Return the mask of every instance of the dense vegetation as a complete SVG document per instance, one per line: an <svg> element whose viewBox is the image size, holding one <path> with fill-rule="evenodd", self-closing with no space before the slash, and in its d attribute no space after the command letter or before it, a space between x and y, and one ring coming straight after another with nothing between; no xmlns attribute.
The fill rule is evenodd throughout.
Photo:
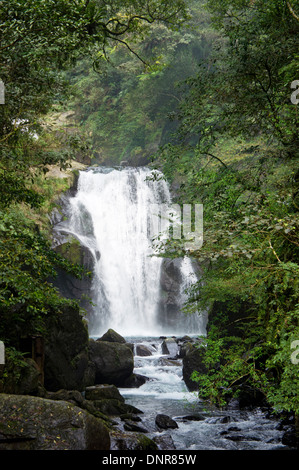
<svg viewBox="0 0 299 470"><path fill-rule="evenodd" d="M133 50L131 44L141 35L146 35L149 25L157 22L169 28L177 26L186 16L184 3L179 0L171 2L149 0L145 2L136 0L105 2L94 0L14 0L0 3L0 77L5 86L5 104L0 105L0 171L1 181L0 204L0 264L0 339L5 342L7 354L11 348L18 348L20 337L44 332L44 317L56 314L68 301L62 298L49 281L59 266L77 275L82 276L82 267L72 265L52 250L46 223L45 213L61 189L65 189L63 184L43 178L49 169L49 165L57 165L62 168L67 167L78 140L71 138L59 143L57 135L49 133L45 116L54 105L67 99L69 92L65 72L84 56L97 68L101 57L107 57L114 43L120 43Z"/></svg>
<svg viewBox="0 0 299 470"><path fill-rule="evenodd" d="M16 346L16 339L24 325L30 334L41 330L43 316L56 312L64 301L47 281L59 264L79 275L81 271L53 253L45 235L37 226L50 194L49 185L40 177L50 164L67 165L76 144L79 152L87 146L94 162L119 163L122 159L134 164L151 162L153 167L161 169L175 191L178 203L202 203L204 207L204 245L199 251L187 251L200 262L204 272L200 283L193 288L186 309L189 313L198 308L211 308L205 359L209 372L205 375L194 374L201 396L222 406L245 385L259 391L276 408L298 412L298 366L292 345L299 340L298 261L298 106L291 98L293 82L299 78L298 54L299 0L211 0L189 3L189 16L182 1L117 1L110 4L100 1L14 0L0 4L0 25L1 48L0 76L6 86L6 104L0 106L0 172L3 186L0 195L1 278L0 283L1 318L0 336L8 345ZM74 110L78 138L60 140L45 128L42 116L53 111ZM166 256L181 256L185 253L184 240L168 240Z"/></svg>
<svg viewBox="0 0 299 470"><path fill-rule="evenodd" d="M214 26L221 36L207 60L201 62L199 72L187 81L187 88L176 118L180 122L175 141L161 148L158 161L169 181L179 182L178 201L182 203L204 203L204 243L202 249L192 254L201 262L204 269L203 279L192 291L187 312L199 306L212 308L216 315L211 314L205 361L209 369L208 375L194 373L194 378L198 383L200 394L221 406L242 390L252 388L262 393L270 403L279 409L298 411L298 366L293 349L299 337L298 318L298 245L298 110L291 100L291 84L298 75L298 20L288 1L219 1L211 0L206 3ZM184 246L169 244L170 254L184 253Z"/></svg>

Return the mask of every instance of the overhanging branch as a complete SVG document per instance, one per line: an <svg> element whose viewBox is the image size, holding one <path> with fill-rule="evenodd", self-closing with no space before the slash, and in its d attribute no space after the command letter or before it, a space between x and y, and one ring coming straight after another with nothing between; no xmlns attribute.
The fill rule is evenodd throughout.
<svg viewBox="0 0 299 470"><path fill-rule="evenodd" d="M299 21L299 16L296 14L289 1L287 1L287 5L290 12L293 17L298 21Z"/></svg>

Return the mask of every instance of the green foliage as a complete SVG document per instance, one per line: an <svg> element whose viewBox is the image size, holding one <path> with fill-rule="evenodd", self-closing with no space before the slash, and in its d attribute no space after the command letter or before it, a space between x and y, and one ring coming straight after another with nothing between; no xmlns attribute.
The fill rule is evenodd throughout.
<svg viewBox="0 0 299 470"><path fill-rule="evenodd" d="M298 70L295 62L298 31L298 23L284 1L228 1L208 0L207 4L212 15L213 23L221 35L214 42L214 51L200 65L199 72L185 82L184 94L175 117L179 123L176 139L162 147L157 154L155 167L160 168L176 189L176 201L180 203L204 203L204 243L200 250L185 250L183 241L168 241L164 247L166 256L189 254L200 262L203 272L200 282L190 289L189 301L185 308L188 313L201 308L217 309L215 327L209 327L206 349L206 363L210 371L205 375L193 374L199 386L199 395L223 406L230 398L239 394L244 385L260 391L275 408L298 412L298 365L291 363L291 341L298 339L298 249L299 245L298 232L298 119L297 109L290 101L290 84ZM225 318L221 306L225 306ZM230 334L232 326L236 329Z"/></svg>
<svg viewBox="0 0 299 470"><path fill-rule="evenodd" d="M56 267L62 268L78 277L84 274L83 268L69 263L51 249L50 243L35 229L35 225L29 222L27 218L17 211L1 211L0 238L0 302L1 308L0 337L8 345L17 346L19 337L43 332L44 324L44 317L50 314L57 314L68 301L63 299L53 287L48 279L56 277Z"/></svg>
<svg viewBox="0 0 299 470"><path fill-rule="evenodd" d="M198 383L200 396L211 400L221 406L230 398L239 394L240 384L246 384L263 393L269 402L279 409L284 409L298 412L298 365L292 363L290 345L293 340L298 339L298 303L299 281L298 250L299 243L298 234L299 222L296 201L297 189L292 176L297 170L293 162L280 167L280 160L261 162L258 156L244 163L237 159L226 170L220 165L212 170L204 166L195 176L198 184L190 186L187 178L183 182L181 202L184 194L192 196L191 202L197 202L196 195L204 205L204 243L202 249L190 253L201 263L203 271L202 279L190 291L189 303L186 307L186 311L210 308L214 304L224 303L229 313L226 321L220 322L220 309L217 315L216 339L210 331L208 335L206 362L210 366L208 375L193 374ZM227 336L226 327L235 317L235 312L239 312L238 331L234 337ZM168 249L172 251L174 246L170 239ZM179 257L179 251L175 247L175 252Z"/></svg>
<svg viewBox="0 0 299 470"><path fill-rule="evenodd" d="M240 383L260 392L265 395L269 387L273 382L273 378L269 379L264 364L259 362L259 358L261 354L261 347L251 348L249 357L245 347L239 343L237 346L228 348L220 347L217 359L217 363L211 361L210 356L206 363L211 368L209 374L205 375L199 375L195 370L193 374L193 380L198 383L200 396L221 407L225 405L229 399L238 397L240 394ZM209 345L214 352L219 346L219 341L211 341ZM224 355L225 361L218 365Z"/></svg>
<svg viewBox="0 0 299 470"><path fill-rule="evenodd" d="M230 399L239 397L245 386L261 393L276 410L292 411L298 413L299 408L298 393L298 364L293 364L290 357L292 338L298 338L298 328L290 334L285 333L279 341L262 341L261 326L255 323L246 324L247 332L245 338L241 339L237 337L214 337L212 333L206 340L206 353L204 362L209 370L208 374L199 374L195 370L192 375L192 379L198 384L200 398L206 399L220 407L225 406ZM254 337L257 343L251 343Z"/></svg>
<svg viewBox="0 0 299 470"><path fill-rule="evenodd" d="M2 387L7 379L7 378L11 379L16 383L20 381L21 376L21 372L27 365L24 359L24 353L22 353L13 347L7 347L5 350L5 363L6 361L5 367L0 379L0 388L2 391Z"/></svg>

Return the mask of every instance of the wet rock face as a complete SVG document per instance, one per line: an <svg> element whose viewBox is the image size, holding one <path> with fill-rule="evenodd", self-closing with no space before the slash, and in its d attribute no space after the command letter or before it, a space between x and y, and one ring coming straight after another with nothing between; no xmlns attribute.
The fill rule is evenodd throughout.
<svg viewBox="0 0 299 470"><path fill-rule="evenodd" d="M182 279L180 268L181 261L177 259L172 260L168 259L163 260L160 280L161 290L161 298L159 308L159 323L162 325L175 326L180 309L180 291Z"/></svg>
<svg viewBox="0 0 299 470"><path fill-rule="evenodd" d="M166 355L168 355L174 358L176 358L179 354L179 347L178 343L175 338L166 338L162 343L162 353Z"/></svg>
<svg viewBox="0 0 299 470"><path fill-rule="evenodd" d="M92 295L91 291L92 287L92 277L87 276L83 276L79 279L59 267L57 270L57 277L51 280L52 284L59 289L62 296L71 299L76 299L87 312L91 314L92 310L88 298ZM71 236L63 237L54 249L57 253L61 255L73 264L78 264L84 267L87 272L93 272L95 260L93 255L88 248L80 244L76 238Z"/></svg>
<svg viewBox="0 0 299 470"><path fill-rule="evenodd" d="M101 421L84 410L64 401L56 401L30 396L12 395L0 394L0 450L8 449L15 450L110 450L110 438L108 430Z"/></svg>

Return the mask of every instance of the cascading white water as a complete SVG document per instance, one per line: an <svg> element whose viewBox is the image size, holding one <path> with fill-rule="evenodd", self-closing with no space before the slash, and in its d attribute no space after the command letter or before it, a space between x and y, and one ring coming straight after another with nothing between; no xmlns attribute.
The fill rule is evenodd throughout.
<svg viewBox="0 0 299 470"><path fill-rule="evenodd" d="M72 234L92 252L95 261L93 287L94 314L90 326L90 336L101 336L108 328L112 328L124 336L156 336L164 333L159 324L160 277L163 258L154 255L154 249L151 242L152 233L149 228L151 223L151 207L155 204L169 204L171 200L168 186L163 178L154 180L147 178L151 173L148 168L124 168L114 169L95 168L80 172L77 194L70 201L70 218L62 230ZM191 330L186 327L185 333L203 334L203 327L199 314L192 322ZM182 263L181 273L183 278L182 289L188 285L189 275L186 270L186 266L192 270L192 264ZM182 291L181 299L183 303L184 296Z"/></svg>

